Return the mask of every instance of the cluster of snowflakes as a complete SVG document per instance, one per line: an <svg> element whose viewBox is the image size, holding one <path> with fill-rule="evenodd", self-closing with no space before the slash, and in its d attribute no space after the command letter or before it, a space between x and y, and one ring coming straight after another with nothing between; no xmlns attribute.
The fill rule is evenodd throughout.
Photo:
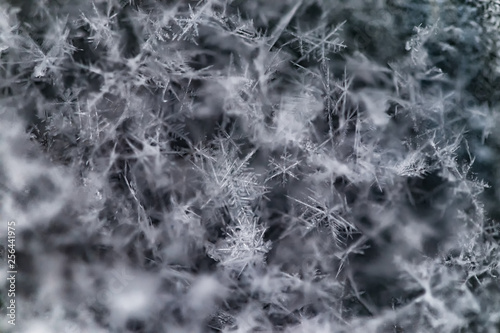
<svg viewBox="0 0 500 333"><path fill-rule="evenodd" d="M481 195L488 184L473 172L476 161L485 166L494 163L493 149L484 143L496 140L497 106L471 90L472 70L457 74L446 68L446 56L459 58L450 37L452 29L460 45L483 45L480 37L494 35L494 28L479 28L490 16L478 23L448 16L441 20L435 1L424 1L422 22L410 27L397 23L414 14L381 1L371 14L382 13L387 19L370 19L367 1L293 0L276 1L246 0L159 1L147 0L41 1L28 0L0 3L0 217L17 222L18 316L16 331L34 333L57 332L443 332L497 332L500 326L499 225L489 218ZM386 36L399 26L396 43ZM484 41L484 50L496 47L490 38ZM384 49L384 41L399 46L393 50ZM1 332L13 329L2 321ZM5 293L1 293L0 307L5 307ZM6 227L0 235L6 241Z"/></svg>

